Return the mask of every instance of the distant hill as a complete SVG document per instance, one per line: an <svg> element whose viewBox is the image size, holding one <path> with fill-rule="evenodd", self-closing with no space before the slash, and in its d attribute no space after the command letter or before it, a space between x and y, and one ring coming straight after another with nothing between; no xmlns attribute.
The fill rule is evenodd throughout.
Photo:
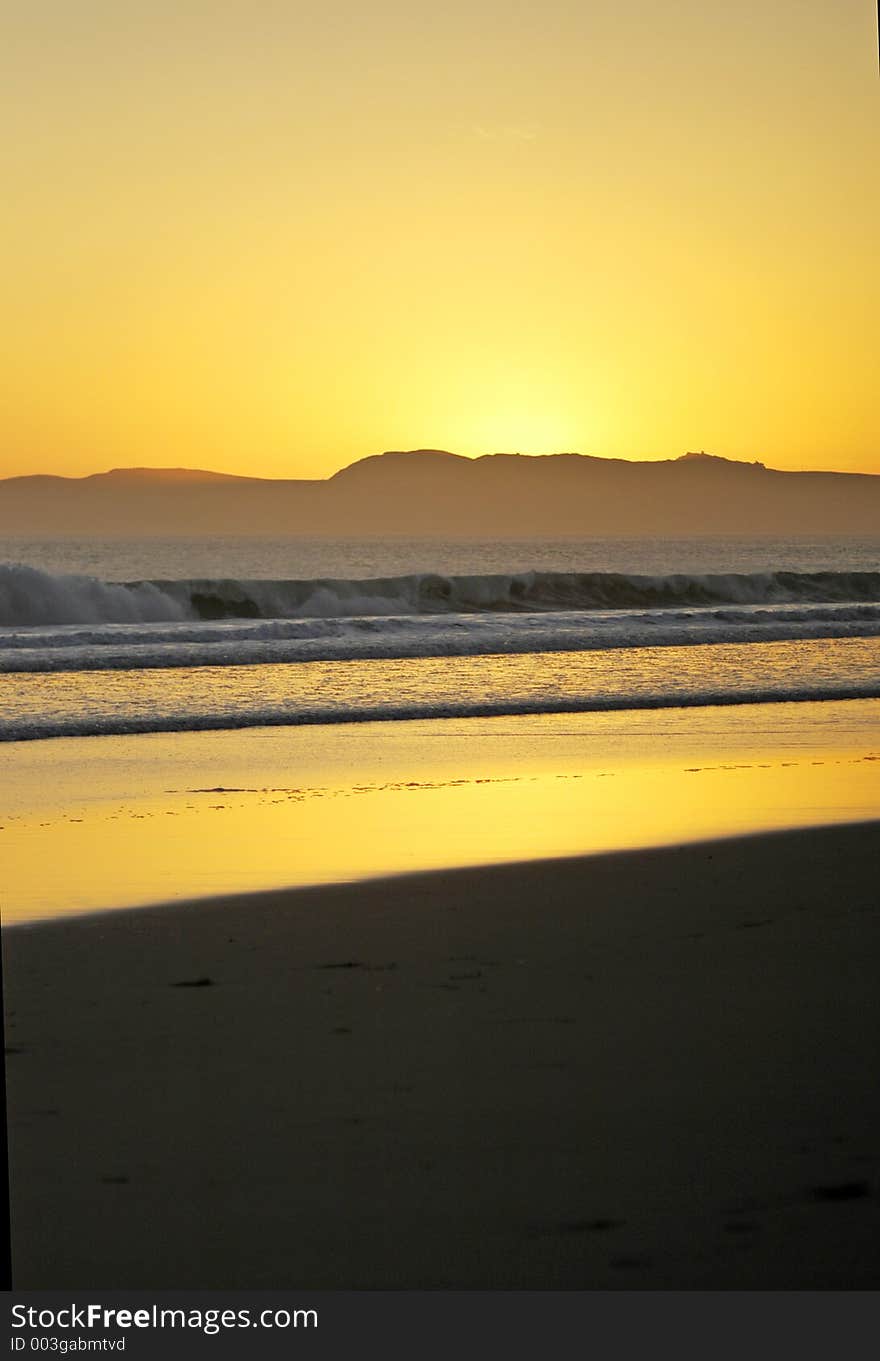
<svg viewBox="0 0 880 1361"><path fill-rule="evenodd" d="M880 531L880 475L826 472L786 472L700 453L662 462L639 462L567 453L547 456L491 455L471 460L438 449L386 453L361 459L325 480L278 480L241 477L190 469L121 469L77 479L40 475L0 480L0 534L7 536L76 535L184 535L287 534L512 537L665 535L875 533Z"/></svg>

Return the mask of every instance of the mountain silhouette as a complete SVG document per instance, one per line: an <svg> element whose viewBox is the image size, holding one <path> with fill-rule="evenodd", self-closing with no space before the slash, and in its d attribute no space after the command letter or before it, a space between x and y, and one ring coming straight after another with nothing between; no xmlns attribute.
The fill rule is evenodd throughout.
<svg viewBox="0 0 880 1361"><path fill-rule="evenodd" d="M471 459L440 450L391 451L360 459L323 480L262 479L180 468L124 468L80 478L39 475L0 479L0 533L9 536L74 535L225 535L252 534L389 535L450 537L659 536L874 533L880 523L880 475L834 472L789 472L694 452L666 462L640 462L567 453L543 456L497 454Z"/></svg>

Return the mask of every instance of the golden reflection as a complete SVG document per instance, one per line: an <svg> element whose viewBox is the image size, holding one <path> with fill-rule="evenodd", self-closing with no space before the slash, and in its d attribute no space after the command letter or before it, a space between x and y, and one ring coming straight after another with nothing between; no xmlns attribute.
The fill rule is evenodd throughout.
<svg viewBox="0 0 880 1361"><path fill-rule="evenodd" d="M182 781L174 762L154 763L150 788L137 798L121 795L121 773L103 772L103 788L51 807L20 809L3 827L4 922L287 885L315 884L427 869L665 844L775 828L857 820L876 816L880 807L880 761L867 743L800 751L779 739L743 745L744 717L732 713L726 724L740 733L723 756L694 752L672 741L643 761L631 740L649 720L629 714L590 728L591 715L555 722L569 755L553 754L552 724L530 750L525 740L516 761L501 758L492 725L461 739L459 723L449 739L469 745L466 767L453 774L436 743L414 735L408 739L422 756L384 764L380 759L360 765L357 778L328 761L321 781L317 765L223 787L204 777ZM195 735L203 751L234 750L253 754L269 734ZM625 718L632 719L629 742L615 750L612 738L626 730ZM174 750L175 739L162 739L153 755ZM576 736L603 736L578 748ZM334 740L328 731L321 741L328 752Z"/></svg>

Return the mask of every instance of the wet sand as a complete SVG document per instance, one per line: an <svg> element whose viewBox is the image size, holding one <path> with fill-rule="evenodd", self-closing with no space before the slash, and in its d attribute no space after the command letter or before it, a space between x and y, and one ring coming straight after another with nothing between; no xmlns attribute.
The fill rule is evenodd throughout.
<svg viewBox="0 0 880 1361"><path fill-rule="evenodd" d="M15 1287L498 1288L877 1288L880 1283L880 916L877 886L880 822L610 855L459 870L114 913L13 928L3 933Z"/></svg>
<svg viewBox="0 0 880 1361"><path fill-rule="evenodd" d="M405 873L603 853L793 828L859 822L880 816L880 700L498 718L68 739L4 745L0 806L1 907L4 924L168 902L377 878Z"/></svg>

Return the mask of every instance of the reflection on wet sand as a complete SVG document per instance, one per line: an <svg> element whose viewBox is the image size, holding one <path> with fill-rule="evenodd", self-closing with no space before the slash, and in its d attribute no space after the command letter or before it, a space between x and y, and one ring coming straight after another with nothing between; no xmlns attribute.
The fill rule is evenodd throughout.
<svg viewBox="0 0 880 1361"><path fill-rule="evenodd" d="M267 888L344 881L405 872L668 844L759 830L869 819L880 812L880 756L876 744L877 702L856 701L838 704L772 706L671 714L577 715L404 725L366 725L362 729L196 734L118 739L89 740L86 779L81 741L17 747L16 806L1 820L5 887L4 922ZM41 766L51 745L53 781L46 784Z"/></svg>

